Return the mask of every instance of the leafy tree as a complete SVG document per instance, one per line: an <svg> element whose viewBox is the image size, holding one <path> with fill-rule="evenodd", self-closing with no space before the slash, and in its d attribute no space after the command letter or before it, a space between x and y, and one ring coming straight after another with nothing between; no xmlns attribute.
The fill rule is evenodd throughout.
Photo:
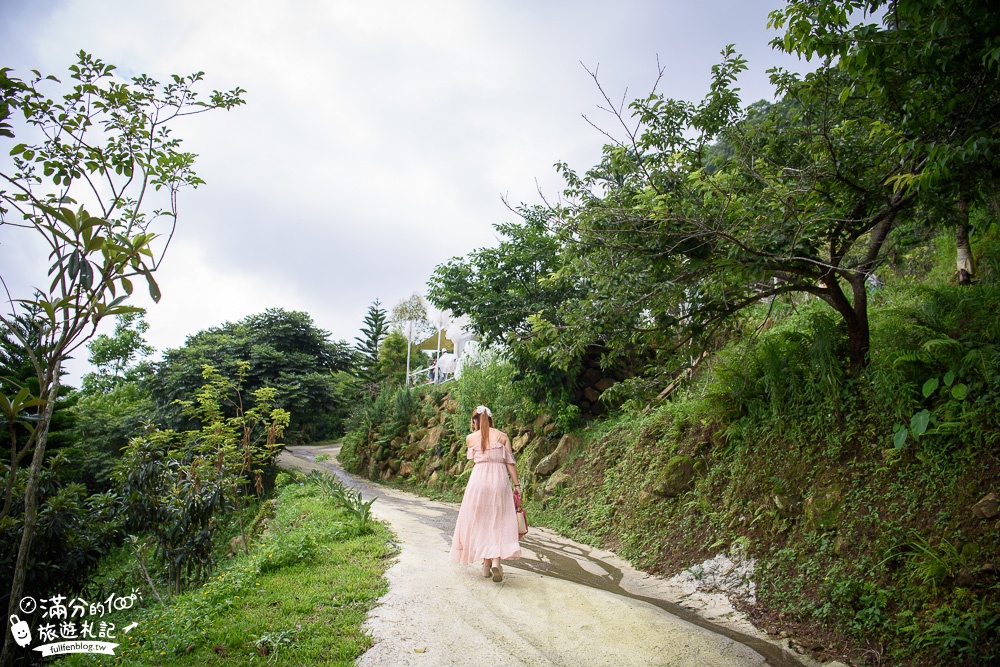
<svg viewBox="0 0 1000 667"><path fill-rule="evenodd" d="M334 374L352 369L355 353L346 341L330 342L328 333L316 327L308 313L271 309L262 313L202 331L189 337L183 347L166 350L150 381L154 399L163 413L166 425L178 431L192 428L193 424L175 402L189 399L203 384L203 366L211 366L227 377L236 377L241 362L249 362L242 389L250 396L259 388L272 387L277 391L277 406L293 414L289 437L305 440L333 436L337 426L333 417L347 399L338 393Z"/></svg>
<svg viewBox="0 0 1000 667"><path fill-rule="evenodd" d="M49 591L70 581L80 581L119 535L119 523L113 516L113 499L105 493L107 487L95 482L92 450L79 436L80 426L77 419L79 394L61 383L48 430L45 461L40 472L37 496L38 518L32 546L32 563L25 575L26 589L38 592ZM18 327L18 335L12 335L0 326L0 412L4 424L6 453L0 450L0 484L4 490L0 513L0 581L11 581L14 576L24 517L24 492L30 472L21 464L32 451L25 446L38 422L32 412L43 403L34 397L38 379L20 340L31 340L37 354L42 329L38 326L39 313L32 307L25 307L9 324ZM6 590L0 596L0 602L6 606L7 594Z"/></svg>
<svg viewBox="0 0 1000 667"><path fill-rule="evenodd" d="M897 130L889 146L903 157L915 150L924 157L909 171L895 175L897 183L924 185L947 179L964 164L993 164L1000 140L995 123L1000 107L1000 35L995 28L1000 22L1000 9L995 3L952 0L790 0L785 7L772 11L768 25L785 31L771 43L776 48L808 58L819 57L846 73L840 100L860 95L883 108Z"/></svg>
<svg viewBox="0 0 1000 667"><path fill-rule="evenodd" d="M119 383L107 391L94 393L78 392L73 410L76 432L80 440L78 457L82 480L91 492L103 492L111 489L112 483L112 472L122 450L132 438L144 434L150 425L156 423L156 407L151 398L147 384L136 381Z"/></svg>
<svg viewBox="0 0 1000 667"><path fill-rule="evenodd" d="M538 334L545 326L556 330L565 324L560 311L568 300L599 297L586 291L584 282L566 270L571 252L566 241L551 230L552 214L544 206L519 208L520 221L495 225L502 241L495 247L478 249L461 258L454 258L436 268L429 282L428 298L435 306L469 318L469 326L484 344L503 349L516 369L514 379L528 395L538 402L545 402L558 406L572 399L578 376L587 368L598 365L601 350L598 345L589 345L553 363L549 341Z"/></svg>
<svg viewBox="0 0 1000 667"><path fill-rule="evenodd" d="M996 123L1000 110L1000 9L995 3L952 0L793 0L770 14L769 26L785 30L773 43L776 48L808 58L819 57L847 74L840 98L862 97L880 108L894 131L886 147L902 157L913 153L921 157L893 177L898 187L930 191L933 197L948 201L952 209L944 222L954 225L957 244L959 284L969 284L972 274L968 211L970 203L981 199L983 190L995 192L1000 166L996 159L1000 138Z"/></svg>
<svg viewBox="0 0 1000 667"><path fill-rule="evenodd" d="M71 83L60 92L58 79L36 75L26 82L12 75L9 68L0 69L0 141L21 140L8 149L13 163L0 171L0 226L7 232L24 232L44 241L51 283L33 298L18 300L40 306L40 344L36 347L28 340L21 340L37 378L37 398L44 399L36 425L24 446L34 450L24 490L24 520L9 602L12 615L22 594L31 547L38 523L38 495L50 424L58 394L62 362L91 336L104 317L131 312L123 303L133 291L133 280L144 278L155 301L161 296L153 275L161 263L177 220L177 195L182 187L202 184L193 170L194 155L180 150L180 140L170 135L170 125L179 118L217 108L229 109L243 103L240 88L227 93L213 92L207 101L200 101L195 90L203 75L175 76L165 86L144 75L125 83L115 76L113 67L83 52L70 68ZM0 664L8 666L15 656L7 643L0 657ZM8 325L14 313L0 314L0 321ZM56 86L56 96L46 91ZM80 206L77 196L89 203Z"/></svg>
<svg viewBox="0 0 1000 667"><path fill-rule="evenodd" d="M111 485L111 473L119 454L132 438L144 432L148 424L155 422L155 407L149 395L147 381L151 372L151 364L142 360L154 351L143 336L148 328L141 311L117 316L113 335L100 334L88 343L89 360L96 370L83 376L83 387L77 398L73 411L81 443L79 457L85 483L93 491L107 491Z"/></svg>
<svg viewBox="0 0 1000 667"><path fill-rule="evenodd" d="M391 313L391 324L411 341L415 340L424 335L429 335L434 330L427 317L427 309L423 298L418 293L413 293L409 298L402 300L393 307Z"/></svg>
<svg viewBox="0 0 1000 667"><path fill-rule="evenodd" d="M97 370L82 376L83 391L88 393L107 392L123 382L134 382L149 371L148 366L141 365L142 360L155 352L154 348L146 342L144 335L148 329L148 324L144 321L144 311L138 311L117 316L115 329L112 335L100 334L88 342L89 361Z"/></svg>
<svg viewBox="0 0 1000 667"><path fill-rule="evenodd" d="M402 334L409 343L406 347L406 355L404 377L404 382L408 381L406 375L411 372L411 361L413 357L413 343L428 335L435 330L429 320L425 300L415 292L408 299L402 300L392 308L392 326ZM417 355L419 367L426 367L424 355Z"/></svg>
<svg viewBox="0 0 1000 667"><path fill-rule="evenodd" d="M388 332L387 314L377 298L369 307L361 329L362 336L354 338L357 342L356 349L358 353L357 374L368 386L370 390L377 384L377 370L379 350L381 344ZM377 387L369 393L377 394Z"/></svg>
<svg viewBox="0 0 1000 667"><path fill-rule="evenodd" d="M168 578L176 594L185 582L203 579L211 569L213 541L221 516L235 509L239 518L245 551L246 535L242 520L243 499L250 489L259 494L263 491L265 474L273 465L281 446L278 441L289 422L288 412L275 406L276 391L272 388L259 388L253 392L252 408L244 407L243 384L250 365L241 361L235 378L226 377L210 366L203 367L204 382L193 399L181 401L181 407L198 425L198 429L182 432L154 429L130 441L115 470L116 488L122 496L127 529L152 533L157 543L157 554L166 565Z"/></svg>
<svg viewBox="0 0 1000 667"><path fill-rule="evenodd" d="M713 68L712 90L698 106L653 94L631 104L632 118L617 117L629 132L623 140L605 146L602 162L581 176L562 164L568 204L557 210L557 232L575 240L572 274L599 298L571 300L562 311L568 326L548 334L559 339L565 357L603 337L610 354L622 354L637 343L669 350L709 344L736 314L753 304L782 294L804 292L827 302L840 316L847 333L850 364L855 370L867 365L870 339L867 311L866 277L884 260L885 242L916 193L890 185L894 176L914 168L915 153L900 155L884 146L894 138L878 109L862 99L840 99L845 77L836 68L824 67L802 78L777 73L774 80L785 97L781 105L743 108L733 85L746 62L727 47L723 62ZM722 138L733 152L726 160L709 162L710 147Z"/></svg>
<svg viewBox="0 0 1000 667"><path fill-rule="evenodd" d="M379 350L378 373L380 381L390 386L401 387L406 383L407 361L411 346L404 335L399 331L394 329L389 332L383 340Z"/></svg>
<svg viewBox="0 0 1000 667"><path fill-rule="evenodd" d="M565 253L564 242L548 229L549 213L544 207L521 207L518 212L522 218L521 222L500 224L495 226L502 239L497 247L476 250L464 257L452 259L436 268L429 282L428 298L437 308L450 310L455 316L468 316L470 329L486 344L500 344L531 336L532 318L539 317L556 323L559 306L567 299L581 296L581 292L572 281L563 279L558 272L563 268Z"/></svg>

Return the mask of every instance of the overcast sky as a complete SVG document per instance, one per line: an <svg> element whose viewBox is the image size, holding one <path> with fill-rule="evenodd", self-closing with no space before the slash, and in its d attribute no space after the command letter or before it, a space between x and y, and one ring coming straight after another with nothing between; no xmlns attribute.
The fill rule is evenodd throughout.
<svg viewBox="0 0 1000 667"><path fill-rule="evenodd" d="M149 341L159 349L182 345L187 335L273 307L305 311L335 339L354 339L369 304L377 298L388 307L424 287L436 264L497 242L492 225L514 218L502 201L538 203L538 189L553 197L561 187L552 165L560 160L581 171L598 161L604 138L580 116L613 127L597 108L602 98L585 68L598 69L602 86L615 98L644 96L657 77L657 58L666 71L659 90L670 97L698 100L706 93L711 68L728 42L748 58L750 69L739 81L745 101L773 98L765 70L775 65L801 70L800 64L770 49L767 15L781 0L472 1L347 0L0 0L0 64L25 75L32 68L62 76L81 48L118 67L121 75L145 73L157 78L204 70L207 89L246 88L246 107L196 116L178 130L186 149L199 154L196 169L207 185L181 194L179 228L158 278L164 298L148 311ZM48 265L24 237L0 226L0 273L9 281L28 261L36 268Z"/></svg>

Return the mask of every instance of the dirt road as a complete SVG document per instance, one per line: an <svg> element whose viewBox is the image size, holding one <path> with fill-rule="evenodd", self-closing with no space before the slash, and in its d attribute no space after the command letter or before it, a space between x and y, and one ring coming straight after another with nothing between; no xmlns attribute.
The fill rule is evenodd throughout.
<svg viewBox="0 0 1000 667"><path fill-rule="evenodd" d="M784 667L819 664L786 651L735 612L722 595L693 594L670 582L636 571L616 555L581 545L548 530L533 528L522 541L523 559L504 563L505 579L500 584L482 576L478 566L457 566L447 560L458 507L454 504L433 501L411 494L382 487L347 474L335 461L336 447L289 447L278 462L283 466L307 471L317 469L336 475L368 498L377 497L372 513L389 524L399 539L400 551L396 564L388 570L389 591L372 612L366 625L376 644L357 661L360 667L475 665L482 666L653 666L694 667L771 665ZM324 452L331 458L317 464L315 457Z"/></svg>

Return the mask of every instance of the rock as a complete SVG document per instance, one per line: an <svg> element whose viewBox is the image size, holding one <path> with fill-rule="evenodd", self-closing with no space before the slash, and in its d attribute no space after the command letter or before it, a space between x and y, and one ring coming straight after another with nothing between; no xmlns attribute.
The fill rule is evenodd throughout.
<svg viewBox="0 0 1000 667"><path fill-rule="evenodd" d="M404 443L404 438L400 436L395 436L390 442L390 447L393 449L397 449Z"/></svg>
<svg viewBox="0 0 1000 667"><path fill-rule="evenodd" d="M233 556L239 552L243 552L245 548L245 542L242 535L237 535L230 540L227 556Z"/></svg>
<svg viewBox="0 0 1000 667"><path fill-rule="evenodd" d="M791 632L787 630L783 630L778 634L779 638L784 639L788 638L792 636Z"/></svg>
<svg viewBox="0 0 1000 667"><path fill-rule="evenodd" d="M531 432L524 432L515 438L512 442L512 448L514 453L517 454L531 441Z"/></svg>
<svg viewBox="0 0 1000 667"><path fill-rule="evenodd" d="M800 498L796 496L780 494L774 494L772 498L779 516L784 519L792 518L801 514L801 509L802 503Z"/></svg>
<svg viewBox="0 0 1000 667"><path fill-rule="evenodd" d="M543 434L548 435L556 429L557 427L555 423L547 423L542 430Z"/></svg>
<svg viewBox="0 0 1000 667"><path fill-rule="evenodd" d="M834 553L838 556L843 557L847 556L854 545L850 539L843 535L838 535L834 542Z"/></svg>
<svg viewBox="0 0 1000 667"><path fill-rule="evenodd" d="M541 460L534 469L535 475L545 476L550 474L558 468L560 464L559 463L558 458L554 452Z"/></svg>
<svg viewBox="0 0 1000 667"><path fill-rule="evenodd" d="M543 413L537 416L533 423L532 428L536 433L543 430L546 425L552 420L551 416Z"/></svg>
<svg viewBox="0 0 1000 667"><path fill-rule="evenodd" d="M429 428L439 425L439 421L436 417L432 417L426 422L426 426Z"/></svg>
<svg viewBox="0 0 1000 667"><path fill-rule="evenodd" d="M995 577L998 573L998 569L996 565L991 563L984 563L980 568L980 574L987 576L993 576Z"/></svg>
<svg viewBox="0 0 1000 667"><path fill-rule="evenodd" d="M994 492L990 492L985 496L971 508L974 515L981 520L990 519L1000 514L1000 500Z"/></svg>
<svg viewBox="0 0 1000 667"><path fill-rule="evenodd" d="M779 631L775 626L770 626L766 629L766 633L769 635L774 636L778 635Z"/></svg>
<svg viewBox="0 0 1000 667"><path fill-rule="evenodd" d="M584 386L591 386L597 383L602 377L600 370L595 368L589 368L580 376L580 383Z"/></svg>
<svg viewBox="0 0 1000 667"><path fill-rule="evenodd" d="M609 378L605 377L595 383L594 387L597 391L602 393L614 385L615 381Z"/></svg>
<svg viewBox="0 0 1000 667"><path fill-rule="evenodd" d="M388 461L388 469L394 473L398 473L401 467L401 463L400 459L394 458Z"/></svg>
<svg viewBox="0 0 1000 667"><path fill-rule="evenodd" d="M599 392L595 388L591 387L586 387L583 391L583 395L586 400L592 403L598 400L599 396Z"/></svg>
<svg viewBox="0 0 1000 667"><path fill-rule="evenodd" d="M439 472L435 471L428 480L428 486L435 488L439 483L440 478L438 473Z"/></svg>
<svg viewBox="0 0 1000 667"><path fill-rule="evenodd" d="M654 484L652 491L657 495L664 497L676 497L693 487L694 467L694 461L692 457L684 455L677 455L669 460Z"/></svg>
<svg viewBox="0 0 1000 667"><path fill-rule="evenodd" d="M549 478L545 485L544 490L546 495L552 494L566 485L570 481L570 476L562 471L558 471Z"/></svg>
<svg viewBox="0 0 1000 667"><path fill-rule="evenodd" d="M534 474L544 476L550 474L558 468L565 464L571 451L582 442L579 437L569 434L562 437L555 450L550 454L542 459L534 469Z"/></svg>
<svg viewBox="0 0 1000 667"><path fill-rule="evenodd" d="M436 458L425 467L424 474L429 475L435 473L443 467L443 464L440 458Z"/></svg>
<svg viewBox="0 0 1000 667"><path fill-rule="evenodd" d="M807 526L813 530L820 531L836 530L840 527L843 498L843 489L839 483L833 483L828 486L817 488L813 495L805 501L804 512Z"/></svg>
<svg viewBox="0 0 1000 667"><path fill-rule="evenodd" d="M399 474L407 477L412 476L414 472L414 463L410 461L403 461L400 465Z"/></svg>
<svg viewBox="0 0 1000 667"><path fill-rule="evenodd" d="M444 431L444 427L439 425L426 430L418 445L421 450L425 452L434 450L440 442L442 436Z"/></svg>
<svg viewBox="0 0 1000 667"><path fill-rule="evenodd" d="M457 462L448 470L448 474L453 477L458 476L462 471L462 462Z"/></svg>
<svg viewBox="0 0 1000 667"><path fill-rule="evenodd" d="M956 584L961 587L966 588L972 588L976 582L976 574L972 568L961 568L956 576Z"/></svg>

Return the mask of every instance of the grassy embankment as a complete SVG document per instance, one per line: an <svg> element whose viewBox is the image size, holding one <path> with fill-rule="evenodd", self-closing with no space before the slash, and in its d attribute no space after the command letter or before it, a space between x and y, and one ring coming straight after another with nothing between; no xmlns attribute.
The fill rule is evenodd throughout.
<svg viewBox="0 0 1000 667"><path fill-rule="evenodd" d="M123 549L105 563L90 585L94 600L110 591L124 596L134 587L144 591L142 600L134 609L103 618L117 627L118 656L77 655L60 661L60 665L220 666L257 664L280 665L349 665L372 644L360 627L378 597L387 590L383 574L394 552L387 528L377 522L362 520L331 495L331 485L315 478L278 476L287 483L278 491L276 499L260 505L254 524L261 528L257 537L249 541L249 554L238 551L228 559L221 552L214 576L199 587L158 603L141 581L130 553ZM139 624L126 635L121 629L132 623Z"/></svg>
<svg viewBox="0 0 1000 667"><path fill-rule="evenodd" d="M980 260L982 282L969 288L947 285L947 269L932 270L926 280L897 279L871 296L872 356L871 367L852 377L842 367L844 336L828 308L816 301L780 302L752 313L743 334L714 355L680 393L648 410L627 410L566 435L552 419L533 412L511 387L515 371L501 363L476 371L450 387L384 396L368 413L369 429L350 435L341 458L350 469L440 497L458 498L469 474L462 447L472 405L488 401L514 441L520 474L530 500L528 517L582 541L614 549L648 571L671 574L721 552L756 559L757 605L746 610L767 631L791 633L794 645L820 659L838 658L860 663L981 665L1000 661L1000 520L972 509L982 498L1000 490L1000 257L995 238ZM946 267L954 248L943 247L940 267Z"/></svg>

